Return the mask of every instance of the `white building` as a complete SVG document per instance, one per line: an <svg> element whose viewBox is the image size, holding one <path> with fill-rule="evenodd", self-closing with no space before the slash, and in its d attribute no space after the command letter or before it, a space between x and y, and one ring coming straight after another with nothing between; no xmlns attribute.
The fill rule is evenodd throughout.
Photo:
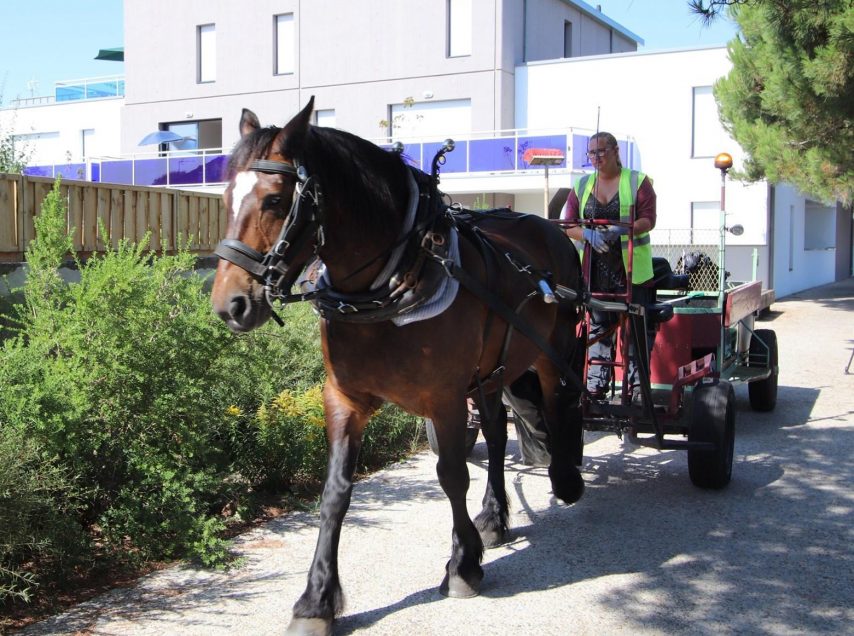
<svg viewBox="0 0 854 636"><path fill-rule="evenodd" d="M241 108L252 108L266 124L284 124L314 94L317 124L342 128L379 142L402 138L414 152L432 153L429 143L452 136L458 143L442 178L442 188L465 204L509 205L519 210L543 210L543 169L520 163L522 143L560 144L568 160L550 171L550 195L584 171L585 137L598 127L623 139L624 162L653 176L658 198L659 228L709 228L718 227L721 182L711 157L725 150L739 163L743 152L720 127L710 86L731 68L724 47L638 54L639 38L586 3L572 0L374 0L370 2L257 0L250 7L240 0L152 2L125 2L126 93L125 98L16 109L16 130L38 146L38 162L52 153L57 164L92 156L95 139L101 155L140 154L139 140L154 130L169 130L187 141L170 149L193 147L217 154L237 142ZM851 275L851 217L840 208L823 206L785 185L729 183L727 187L727 225L742 224L747 231L740 237L728 236L728 268L736 280L759 277L780 296ZM166 183L177 175L220 174L213 163L181 155L182 169L158 159L121 166L112 172L102 163L92 176L166 174L148 183ZM477 155L504 144L509 163L475 161Z"/></svg>

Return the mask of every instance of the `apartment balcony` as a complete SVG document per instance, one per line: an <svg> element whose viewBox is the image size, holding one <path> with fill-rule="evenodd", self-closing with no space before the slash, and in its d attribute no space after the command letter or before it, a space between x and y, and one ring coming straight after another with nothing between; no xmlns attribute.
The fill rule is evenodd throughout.
<svg viewBox="0 0 854 636"><path fill-rule="evenodd" d="M543 149L561 155L549 168L550 175L557 178L591 169L585 153L591 130L569 128L560 130L533 131L529 130L491 131L454 137L455 149L445 155L446 162L441 167L442 189L450 193L497 191L531 191L542 188L543 165L533 165L525 160L526 150ZM97 182L143 186L159 186L184 188L221 187L225 184L228 155L221 149L136 154L128 157L92 159L84 163L31 166L24 169L27 175L82 179ZM443 139L401 139L404 158L412 165L429 172L433 158L443 144ZM635 155L634 140L619 138L620 154L626 167L633 167ZM378 145L389 150L393 148L392 139L372 140Z"/></svg>
<svg viewBox="0 0 854 636"><path fill-rule="evenodd" d="M77 101L111 98L121 98L125 96L125 79L123 75L110 76L59 81L55 83L53 95L39 96L34 96L27 98L18 98L10 101L9 108L15 109Z"/></svg>

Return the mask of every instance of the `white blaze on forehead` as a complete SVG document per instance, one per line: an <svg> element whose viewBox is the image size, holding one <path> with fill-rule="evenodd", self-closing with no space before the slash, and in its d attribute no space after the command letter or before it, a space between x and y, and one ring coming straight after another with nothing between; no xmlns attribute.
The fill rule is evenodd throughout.
<svg viewBox="0 0 854 636"><path fill-rule="evenodd" d="M236 218L246 197L251 194L258 179L256 173L251 171L245 171L237 174L234 181L234 187L232 191L232 208L231 212L233 220Z"/></svg>

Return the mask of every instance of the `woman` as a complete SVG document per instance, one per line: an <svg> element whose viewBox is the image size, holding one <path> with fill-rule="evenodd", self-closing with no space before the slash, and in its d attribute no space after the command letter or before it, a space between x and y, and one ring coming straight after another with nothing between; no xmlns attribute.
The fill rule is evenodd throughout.
<svg viewBox="0 0 854 636"><path fill-rule="evenodd" d="M653 278L652 257L649 234L656 222L656 196L650 179L641 173L623 168L619 155L619 149L615 136L606 132L600 132L590 137L586 154L595 172L580 178L568 196L563 218L568 220L597 219L627 224L633 221L632 302L647 305L653 301L652 282ZM596 292L625 293L629 238L627 225L589 226L575 225L566 230L568 236L576 241L590 243L592 260L590 264L590 290ZM594 399L605 399L611 379L610 367L606 365L589 364L587 388ZM590 339L597 339L617 321L617 314L592 310ZM591 360L611 361L613 336L609 334L591 346L588 355ZM630 349L628 377L633 397L639 395L639 381L637 374L636 356L633 345ZM650 351L655 333L653 329L647 328L647 344Z"/></svg>

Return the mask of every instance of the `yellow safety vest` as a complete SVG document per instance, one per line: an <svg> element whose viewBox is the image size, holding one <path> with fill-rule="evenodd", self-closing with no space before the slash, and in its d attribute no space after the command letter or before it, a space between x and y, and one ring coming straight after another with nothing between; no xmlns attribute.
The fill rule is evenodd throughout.
<svg viewBox="0 0 854 636"><path fill-rule="evenodd" d="M634 234L633 249L632 276L632 283L636 285L644 283L653 277L652 256L649 233ZM635 203L638 189L645 177L643 173L623 168L621 172L618 191L620 206L620 222L625 223L632 221L632 209ZM576 182L576 191L579 195L579 217L583 218L585 207L593 188L595 180L592 175L585 175ZM628 272L628 235L621 235L621 243L624 266Z"/></svg>

